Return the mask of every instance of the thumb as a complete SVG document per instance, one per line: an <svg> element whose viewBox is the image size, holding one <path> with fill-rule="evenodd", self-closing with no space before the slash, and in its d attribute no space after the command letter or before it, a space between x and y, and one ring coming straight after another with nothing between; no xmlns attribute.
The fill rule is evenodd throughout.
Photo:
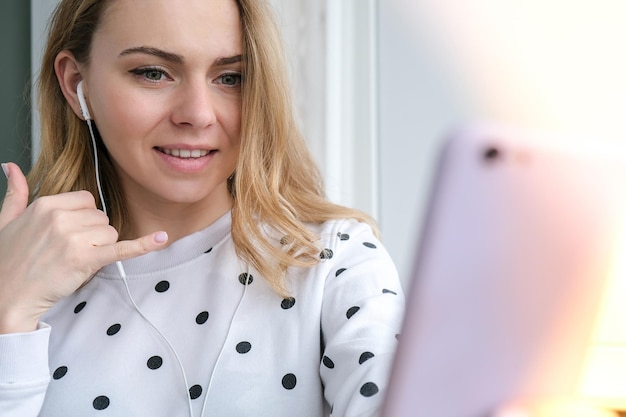
<svg viewBox="0 0 626 417"><path fill-rule="evenodd" d="M101 261L103 265L109 264L114 262L133 258L157 250L162 249L168 240L168 236L166 232L160 231L132 240L119 241L111 245L100 247L103 251Z"/></svg>
<svg viewBox="0 0 626 417"><path fill-rule="evenodd" d="M29 190L27 181L19 166L13 163L2 164L2 168L8 180L7 190L0 213L0 229L4 228L6 225L18 217L26 208L28 204Z"/></svg>

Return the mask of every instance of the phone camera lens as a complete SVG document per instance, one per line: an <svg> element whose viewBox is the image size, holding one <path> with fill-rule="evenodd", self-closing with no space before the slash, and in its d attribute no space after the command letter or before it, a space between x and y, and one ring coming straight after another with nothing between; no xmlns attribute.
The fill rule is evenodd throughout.
<svg viewBox="0 0 626 417"><path fill-rule="evenodd" d="M484 150L483 155L483 159L487 162L494 162L498 160L501 156L501 153L498 148L497 148L493 146L489 146Z"/></svg>

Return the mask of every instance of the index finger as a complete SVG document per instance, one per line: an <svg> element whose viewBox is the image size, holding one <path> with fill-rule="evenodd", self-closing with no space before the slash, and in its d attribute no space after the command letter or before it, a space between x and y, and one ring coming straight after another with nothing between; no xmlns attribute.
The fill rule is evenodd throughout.
<svg viewBox="0 0 626 417"><path fill-rule="evenodd" d="M167 242L168 238L167 232L160 231L132 240L119 241L114 244L98 247L99 255L100 253L98 269L105 265L120 261L129 259L149 253L163 248Z"/></svg>

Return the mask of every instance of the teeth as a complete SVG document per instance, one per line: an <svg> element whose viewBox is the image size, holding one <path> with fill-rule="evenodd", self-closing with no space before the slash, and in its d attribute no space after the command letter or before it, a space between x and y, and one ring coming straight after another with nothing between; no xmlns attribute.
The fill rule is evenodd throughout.
<svg viewBox="0 0 626 417"><path fill-rule="evenodd" d="M181 158L199 158L205 156L209 153L209 150L204 150L196 149L192 150L182 149L170 149L160 148L162 152L168 155Z"/></svg>

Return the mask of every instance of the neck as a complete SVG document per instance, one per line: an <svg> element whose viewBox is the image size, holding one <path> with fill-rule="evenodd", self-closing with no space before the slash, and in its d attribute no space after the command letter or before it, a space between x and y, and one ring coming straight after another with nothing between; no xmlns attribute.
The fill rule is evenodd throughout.
<svg viewBox="0 0 626 417"><path fill-rule="evenodd" d="M202 202L192 203L175 203L149 204L144 200L128 200L128 208L131 228L120 233L120 239L134 239L158 231L165 231L169 234L168 245L190 234L208 227L232 208L232 199L229 195L219 201L212 201L210 205Z"/></svg>

